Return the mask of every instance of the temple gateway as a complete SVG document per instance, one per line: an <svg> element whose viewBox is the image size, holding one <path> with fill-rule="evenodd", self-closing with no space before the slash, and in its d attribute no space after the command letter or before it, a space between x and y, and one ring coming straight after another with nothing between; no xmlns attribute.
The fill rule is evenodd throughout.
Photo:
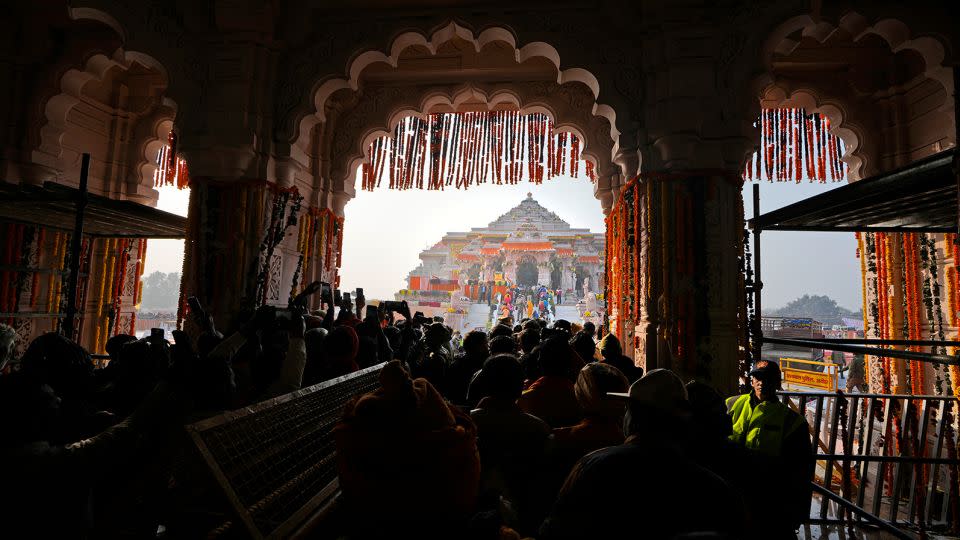
<svg viewBox="0 0 960 540"><path fill-rule="evenodd" d="M496 295L515 287L528 290L532 287L545 287L553 291L561 290L568 306L587 296L593 305L597 293L603 290L605 234L592 232L588 229L575 228L538 202L528 193L526 199L485 227L473 228L468 232L448 232L436 244L420 253L421 264L407 275L407 288L398 292L396 297L432 312L445 308L456 309L455 303L488 302L485 293L491 291L492 302L496 304Z"/></svg>

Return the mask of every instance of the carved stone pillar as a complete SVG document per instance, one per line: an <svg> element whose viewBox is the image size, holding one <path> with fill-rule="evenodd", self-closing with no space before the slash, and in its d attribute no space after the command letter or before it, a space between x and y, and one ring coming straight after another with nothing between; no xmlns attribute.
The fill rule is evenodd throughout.
<svg viewBox="0 0 960 540"><path fill-rule="evenodd" d="M565 291L574 287L575 283L575 277L572 268L568 266L563 266L562 270L561 279L561 288Z"/></svg>
<svg viewBox="0 0 960 540"><path fill-rule="evenodd" d="M753 118L759 104L751 99L743 81L748 80L749 56L737 49L739 36L728 33L699 32L694 36L692 32L677 31L661 36L649 52L638 59L647 77L642 127L635 132L640 163L640 232L638 236L643 296L635 329L638 343L636 363L648 369L660 367L674 369L685 381L694 378L707 382L726 395L738 391L740 329L737 322L743 294L739 284L738 250L743 227L740 170L752 150Z"/></svg>
<svg viewBox="0 0 960 540"><path fill-rule="evenodd" d="M642 271L649 284L635 332L640 338L636 361L647 369L662 367L671 369L685 379L697 378L711 383L723 392L734 392L737 386L738 346L738 310L743 292L739 289L738 240L743 225L739 176L733 172L676 171L671 173L651 174L644 178L641 191L645 199L658 202L650 215L644 215L641 231Z"/></svg>
<svg viewBox="0 0 960 540"><path fill-rule="evenodd" d="M548 286L550 285L550 267L548 262L544 260L537 262L538 274L538 284Z"/></svg>
<svg viewBox="0 0 960 540"><path fill-rule="evenodd" d="M266 190L253 188L252 183L229 178L192 176L182 289L185 296L197 296L221 328L233 323L233 316L242 309L249 309L254 305L261 244L266 230L264 220L255 218L254 208L263 208L268 204Z"/></svg>
<svg viewBox="0 0 960 540"><path fill-rule="evenodd" d="M200 147L192 145L183 149L191 170L191 188L182 289L185 296L196 295L221 328L227 328L235 322L236 317L262 303L284 305L289 297L292 281L298 262L296 226L287 228L283 240L271 249L263 249L275 200L288 200L283 211L285 222L293 208L293 195L277 196L287 189L266 178L249 176L249 171L258 169L259 158L252 146L216 147Z"/></svg>
<svg viewBox="0 0 960 540"><path fill-rule="evenodd" d="M518 262L516 258L512 257L509 257L504 260L503 269L504 279L513 283L516 283L516 275ZM490 279L494 279L492 275Z"/></svg>

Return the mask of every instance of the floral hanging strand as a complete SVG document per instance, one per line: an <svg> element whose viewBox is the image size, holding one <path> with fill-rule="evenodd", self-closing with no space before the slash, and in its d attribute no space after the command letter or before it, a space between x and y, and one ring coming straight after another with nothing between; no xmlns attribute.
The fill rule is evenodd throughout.
<svg viewBox="0 0 960 540"><path fill-rule="evenodd" d="M756 123L761 137L757 150L745 164L742 177L748 181L791 181L798 183L805 179L811 182L836 182L844 180L846 172L842 157L842 146L840 140L830 133L830 123L828 119L818 114L807 115L803 109L790 108L786 109L764 109Z"/></svg>

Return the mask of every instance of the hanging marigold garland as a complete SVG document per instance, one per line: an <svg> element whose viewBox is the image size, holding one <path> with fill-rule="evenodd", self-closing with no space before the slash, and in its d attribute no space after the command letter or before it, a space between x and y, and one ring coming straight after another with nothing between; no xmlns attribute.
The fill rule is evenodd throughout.
<svg viewBox="0 0 960 540"><path fill-rule="evenodd" d="M425 182L428 189L441 190L448 186L467 189L471 186L487 182L515 184L524 179L537 184L561 175L580 177L580 155L581 143L577 137L567 132L555 133L551 119L543 114L522 115L517 111L492 111L488 112L442 113L429 115L426 120L409 116L399 122L390 139L380 138L371 143L368 150L369 160L362 166L361 188L369 191L379 186L386 170L391 189L422 189ZM585 170L586 176L595 182L595 167L588 160Z"/></svg>
<svg viewBox="0 0 960 540"><path fill-rule="evenodd" d="M39 226L16 224L3 224L4 230L3 240L0 244L0 264L7 268L0 275L0 313L6 314L1 320L14 326L23 316L39 320L39 315L50 315L48 330L58 331L67 304L66 291L69 275L68 266L70 258L71 234ZM92 264L91 255L93 243L89 238L84 238L81 243L76 303L79 309L72 339L79 339L84 335L83 326L90 313L85 311L89 277L106 271ZM115 297L111 303L117 313L122 306ZM124 240L132 244L143 240ZM115 272L110 279L116 282L117 276ZM91 350L96 350L97 345L95 341ZM35 332L43 329L35 327Z"/></svg>
<svg viewBox="0 0 960 540"><path fill-rule="evenodd" d="M140 259L145 252L145 239L128 239L106 238L91 243L91 256L94 245L98 246L102 253L97 260L97 264L93 264L93 259L88 255L87 272L98 279L95 307L90 323L94 325L92 353L101 354L105 352L104 347L107 340L113 335L128 331L135 333L135 311L139 305L140 287L140 280L143 267ZM131 309L134 313L129 326L122 328L119 324L123 298L128 295L132 298ZM127 275L131 254L136 244L138 261L135 266L134 287L126 290ZM78 301L78 305L83 305L83 301Z"/></svg>
<svg viewBox="0 0 960 540"><path fill-rule="evenodd" d="M754 301L755 286L754 273L752 269L752 256L749 230L744 222L739 249L740 285L746 296L745 301L741 303L738 320L739 326L741 330L738 334L741 340L738 373L741 392L746 392L750 381L749 373L754 362L759 359L754 356L759 349L757 330L760 322L757 318ZM744 205L742 191L738 206L739 215L744 215Z"/></svg>
<svg viewBox="0 0 960 540"><path fill-rule="evenodd" d="M880 339L943 340L947 338L945 325L957 328L958 278L955 263L955 246L952 242L953 234L939 235L920 233L859 233L857 237L862 277L865 335ZM925 362L896 360L870 356L867 366L867 376L872 392L908 392L918 395L926 394L949 395L956 392L956 382L960 376L960 369L935 363L929 366ZM944 354L956 354L956 350L938 346L909 346L908 350ZM901 365L907 378L892 385L896 366ZM940 258L937 246L938 239L943 241L951 262ZM899 264L894 263L895 251L899 256ZM941 271L944 276L944 287L940 282Z"/></svg>
<svg viewBox="0 0 960 540"><path fill-rule="evenodd" d="M842 141L829 133L830 127L829 119L816 113L808 115L804 109L789 108L785 109L764 109L757 123L761 136L758 152L744 165L743 178L749 181L763 180L780 182L793 181L798 183L804 180L824 182L838 182L846 179L846 165L842 160L843 148Z"/></svg>
<svg viewBox="0 0 960 540"><path fill-rule="evenodd" d="M295 186L290 188L283 188L273 184L268 184L273 195L270 207L271 211L264 236L259 248L260 259L255 291L256 307L266 303L269 290L269 277L273 257L275 250L283 240L287 229L297 224L299 216L299 212L303 199Z"/></svg>
<svg viewBox="0 0 960 540"><path fill-rule="evenodd" d="M158 151L157 162L157 169L154 175L154 187L174 186L181 190L190 186L190 180L186 160L181 157L178 152L178 139L176 134L172 129L168 136L167 143Z"/></svg>

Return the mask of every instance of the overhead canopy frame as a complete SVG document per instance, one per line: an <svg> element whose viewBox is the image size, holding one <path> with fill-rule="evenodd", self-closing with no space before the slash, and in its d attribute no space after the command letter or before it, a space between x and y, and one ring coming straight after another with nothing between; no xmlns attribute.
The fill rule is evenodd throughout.
<svg viewBox="0 0 960 540"><path fill-rule="evenodd" d="M100 195L86 194L87 201L84 211L83 234L94 237L125 238L185 238L187 218L131 201L115 200ZM75 188L47 181L42 186L4 183L0 181L0 219L68 231L74 231L77 211L77 202L81 196L81 191Z"/></svg>
<svg viewBox="0 0 960 540"><path fill-rule="evenodd" d="M747 222L752 230L870 232L957 232L958 217L957 180L952 169L955 152L954 148L917 161L899 169L846 185L753 218Z"/></svg>
<svg viewBox="0 0 960 540"><path fill-rule="evenodd" d="M756 312L761 313L762 287L759 235L764 230L795 231L955 233L958 229L960 177L960 157L955 147L892 171L852 183L764 214L759 214L759 185L753 185L754 217L747 222L754 232L755 279L746 286L747 294L753 294ZM902 345L945 347L949 342L937 344L921 340L836 340L785 339L764 337L758 318L753 324L754 350L761 351L763 343L805 346L884 357L939 363L947 365L960 365L959 356L893 349L882 345ZM881 345L877 348L862 345Z"/></svg>

